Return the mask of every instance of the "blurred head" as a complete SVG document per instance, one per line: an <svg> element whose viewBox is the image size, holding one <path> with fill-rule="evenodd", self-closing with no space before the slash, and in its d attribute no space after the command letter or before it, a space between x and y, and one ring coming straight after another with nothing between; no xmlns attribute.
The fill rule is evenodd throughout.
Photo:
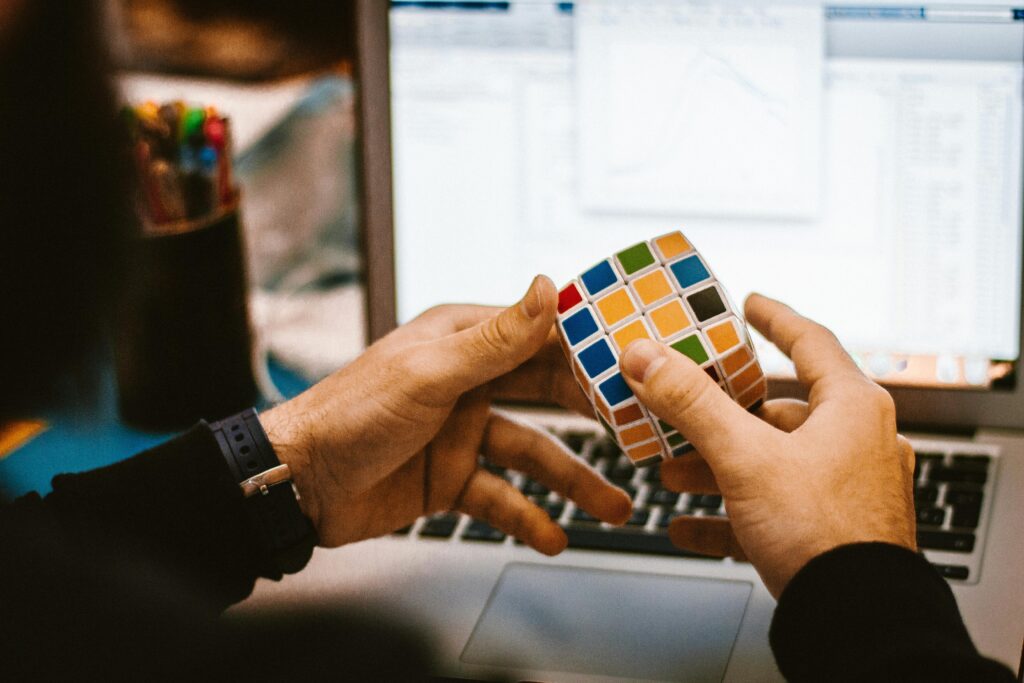
<svg viewBox="0 0 1024 683"><path fill-rule="evenodd" d="M0 1L0 294L0 417L26 412L80 386L109 314L122 253L127 197L113 90L110 84L96 1L66 2Z"/></svg>

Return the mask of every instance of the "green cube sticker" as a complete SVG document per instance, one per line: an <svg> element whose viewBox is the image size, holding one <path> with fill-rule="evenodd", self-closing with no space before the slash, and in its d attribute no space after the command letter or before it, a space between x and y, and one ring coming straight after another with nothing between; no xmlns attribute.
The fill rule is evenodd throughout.
<svg viewBox="0 0 1024 683"><path fill-rule="evenodd" d="M662 420L658 418L658 423L664 433L669 433L674 431L674 427Z"/></svg>
<svg viewBox="0 0 1024 683"><path fill-rule="evenodd" d="M666 440L670 447L674 448L675 447L682 445L685 441L684 437L680 433L676 432L667 436Z"/></svg>
<svg viewBox="0 0 1024 683"><path fill-rule="evenodd" d="M687 356L692 360L699 365L708 361L709 357L705 349L698 336L694 334L687 337L672 344L672 348Z"/></svg>
<svg viewBox="0 0 1024 683"><path fill-rule="evenodd" d="M627 275L632 274L654 263L655 259L646 243L639 243L617 254L617 257Z"/></svg>

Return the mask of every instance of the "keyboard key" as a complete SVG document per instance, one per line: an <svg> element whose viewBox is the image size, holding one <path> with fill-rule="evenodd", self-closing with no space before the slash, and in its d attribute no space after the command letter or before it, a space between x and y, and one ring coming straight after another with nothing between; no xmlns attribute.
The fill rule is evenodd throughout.
<svg viewBox="0 0 1024 683"><path fill-rule="evenodd" d="M490 542L500 542L505 539L506 534L492 527L486 522L479 520L473 520L462 534L462 538L466 540Z"/></svg>
<svg viewBox="0 0 1024 683"><path fill-rule="evenodd" d="M653 490L648 498L648 505L661 505L669 507L672 507L676 505L679 498L679 494L669 490L658 488L660 489Z"/></svg>
<svg viewBox="0 0 1024 683"><path fill-rule="evenodd" d="M991 460L990 456L983 454L971 454L955 453L953 456L953 462L954 466L961 464L982 464L987 466Z"/></svg>
<svg viewBox="0 0 1024 683"><path fill-rule="evenodd" d="M578 454L582 453L585 443L592 438L591 434L579 432L570 432L561 437L563 441L571 450Z"/></svg>
<svg viewBox="0 0 1024 683"><path fill-rule="evenodd" d="M915 487L914 494L915 505L934 503L937 501L938 495L938 488L934 485L927 485L923 486Z"/></svg>
<svg viewBox="0 0 1024 683"><path fill-rule="evenodd" d="M563 501L557 501L553 502L545 502L539 506L546 511L551 519L557 521L561 516L564 510L565 504Z"/></svg>
<svg viewBox="0 0 1024 683"><path fill-rule="evenodd" d="M989 461L980 459L963 459L957 460L955 457L953 463L947 467L952 470L966 472L987 472L989 465Z"/></svg>
<svg viewBox="0 0 1024 683"><path fill-rule="evenodd" d="M646 524L650 517L650 511L643 509L634 509L631 517L627 522L627 526L637 526L641 527Z"/></svg>
<svg viewBox="0 0 1024 683"><path fill-rule="evenodd" d="M929 481L936 482L967 483L982 485L986 483L987 479L987 472L983 470L968 469L940 466L932 470L928 477Z"/></svg>
<svg viewBox="0 0 1024 683"><path fill-rule="evenodd" d="M622 461L620 458L609 470L607 474L607 478L614 483L627 483L633 479L636 469L631 463Z"/></svg>
<svg viewBox="0 0 1024 683"><path fill-rule="evenodd" d="M967 488L950 486L946 489L945 502L950 505L957 506L980 506L983 498L983 491L978 488Z"/></svg>
<svg viewBox="0 0 1024 683"><path fill-rule="evenodd" d="M965 533L941 531L918 531L917 536L918 545L922 548L966 553L972 552L975 544L975 535L971 533Z"/></svg>
<svg viewBox="0 0 1024 683"><path fill-rule="evenodd" d="M627 493L631 500L635 500L637 495L637 488L629 484L617 483L612 482L617 486Z"/></svg>
<svg viewBox="0 0 1024 683"><path fill-rule="evenodd" d="M943 508L931 507L923 507L917 510L917 520L918 524L936 526L941 526L945 518L945 511Z"/></svg>
<svg viewBox="0 0 1024 683"><path fill-rule="evenodd" d="M933 566L941 576L948 579L965 580L969 577L969 571L968 567L956 565L944 565L934 564Z"/></svg>
<svg viewBox="0 0 1024 683"><path fill-rule="evenodd" d="M953 527L970 528L976 528L979 523L981 510L980 505L960 505L954 508L951 523Z"/></svg>
<svg viewBox="0 0 1024 683"><path fill-rule="evenodd" d="M549 488L533 480L527 480L523 488L523 493L529 496L545 496L550 492Z"/></svg>
<svg viewBox="0 0 1024 683"><path fill-rule="evenodd" d="M652 534L636 531L610 530L592 527L571 527L566 530L570 548L579 549L686 557L707 557L673 546L666 535Z"/></svg>
<svg viewBox="0 0 1024 683"><path fill-rule="evenodd" d="M690 506L696 508L702 508L708 510L717 510L721 505L722 501L722 497L718 495L702 495L698 496L694 496L690 502Z"/></svg>
<svg viewBox="0 0 1024 683"><path fill-rule="evenodd" d="M660 465L653 465L645 468L644 467L643 480L653 485L661 486L661 480Z"/></svg>
<svg viewBox="0 0 1024 683"><path fill-rule="evenodd" d="M457 515L453 514L446 514L430 518L420 531L420 536L436 538L447 538L451 536L454 531L459 519Z"/></svg>
<svg viewBox="0 0 1024 683"><path fill-rule="evenodd" d="M588 523L586 524L600 523L600 520L590 514L581 508L577 507L571 517L572 522L577 523Z"/></svg>
<svg viewBox="0 0 1024 683"><path fill-rule="evenodd" d="M658 524L658 529L667 529L672 520L682 515L667 508L664 508Z"/></svg>
<svg viewBox="0 0 1024 683"><path fill-rule="evenodd" d="M618 458L622 453L618 446L609 439L605 438L597 442L592 450L592 454L590 460L594 463L597 459L604 458Z"/></svg>

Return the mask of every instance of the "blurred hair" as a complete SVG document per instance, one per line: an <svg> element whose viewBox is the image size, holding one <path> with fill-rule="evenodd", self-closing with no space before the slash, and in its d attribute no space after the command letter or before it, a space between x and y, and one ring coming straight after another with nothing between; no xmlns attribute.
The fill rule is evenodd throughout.
<svg viewBox="0 0 1024 683"><path fill-rule="evenodd" d="M86 385L89 355L95 350L105 322L109 320L123 252L129 193L113 87L110 81L98 3L90 0L67 2L26 1L11 28L0 37L0 416L23 413Z"/></svg>

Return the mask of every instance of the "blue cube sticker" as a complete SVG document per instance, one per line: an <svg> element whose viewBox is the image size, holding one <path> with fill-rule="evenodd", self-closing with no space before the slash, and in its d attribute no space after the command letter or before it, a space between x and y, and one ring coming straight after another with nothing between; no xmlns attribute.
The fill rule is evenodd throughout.
<svg viewBox="0 0 1024 683"><path fill-rule="evenodd" d="M612 407L632 397L633 393L620 373L616 373L601 383L598 387L610 407Z"/></svg>
<svg viewBox="0 0 1024 683"><path fill-rule="evenodd" d="M598 327L597 323L589 309L584 309L579 311L563 321L562 326L570 345L574 346L598 331Z"/></svg>
<svg viewBox="0 0 1024 683"><path fill-rule="evenodd" d="M603 261L581 275L581 279L588 293L593 296L617 283L618 279L612 265L607 261Z"/></svg>
<svg viewBox="0 0 1024 683"><path fill-rule="evenodd" d="M685 289L706 280L710 279L710 274L698 257L694 255L672 264L670 268L680 287Z"/></svg>
<svg viewBox="0 0 1024 683"><path fill-rule="evenodd" d="M606 339L600 339L600 340L581 351L578 355L579 360L585 371L591 379L595 378L616 364L616 359Z"/></svg>

